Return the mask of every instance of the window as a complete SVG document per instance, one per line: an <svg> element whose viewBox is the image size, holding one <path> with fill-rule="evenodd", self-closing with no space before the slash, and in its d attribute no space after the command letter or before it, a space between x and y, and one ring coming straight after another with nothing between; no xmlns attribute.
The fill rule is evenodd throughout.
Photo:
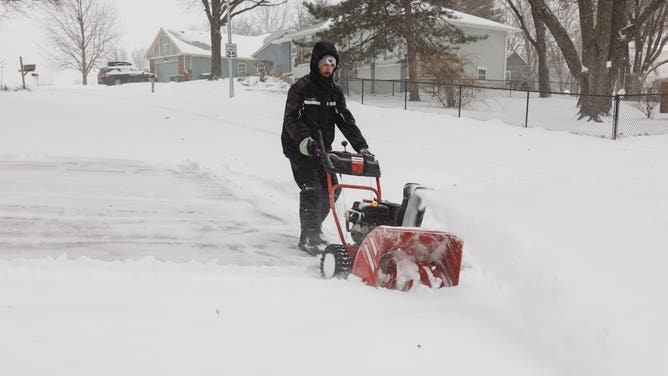
<svg viewBox="0 0 668 376"><path fill-rule="evenodd" d="M478 79L481 80L486 80L487 78L487 67L480 67L479 65L478 70Z"/></svg>
<svg viewBox="0 0 668 376"><path fill-rule="evenodd" d="M163 36L160 41L160 51L159 56L166 56L168 55L167 51L168 43L168 39Z"/></svg>
<svg viewBox="0 0 668 376"><path fill-rule="evenodd" d="M246 73L246 64L244 63L239 63L238 66L238 75L245 75Z"/></svg>
<svg viewBox="0 0 668 376"><path fill-rule="evenodd" d="M162 36L157 47L156 45L154 56L162 57L175 55L177 54L177 50L174 44L166 36Z"/></svg>

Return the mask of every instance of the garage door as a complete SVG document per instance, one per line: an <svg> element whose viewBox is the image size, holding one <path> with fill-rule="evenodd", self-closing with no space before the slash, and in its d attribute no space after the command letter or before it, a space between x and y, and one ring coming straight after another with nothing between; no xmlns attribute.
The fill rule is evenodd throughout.
<svg viewBox="0 0 668 376"><path fill-rule="evenodd" d="M178 62L174 61L176 62L171 62L157 63L156 66L158 82L169 82L171 76L178 75Z"/></svg>

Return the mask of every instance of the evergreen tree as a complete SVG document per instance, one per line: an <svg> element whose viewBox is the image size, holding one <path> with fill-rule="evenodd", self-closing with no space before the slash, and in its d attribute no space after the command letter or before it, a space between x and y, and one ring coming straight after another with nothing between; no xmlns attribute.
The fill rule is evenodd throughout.
<svg viewBox="0 0 668 376"><path fill-rule="evenodd" d="M332 24L329 29L319 34L321 38L335 43L340 46L344 69L353 70L362 65L372 63L376 57L386 52L393 52L398 49L405 57L408 67L408 81L418 80L418 62L420 58L439 56L450 56L457 46L475 39L467 36L448 21L452 16L452 12L446 9L454 3L449 0L435 0L427 1L405 0L394 1L382 0L344 0L334 5L319 5L310 3L306 5L310 12L318 19L332 20ZM409 88L411 101L419 101L418 84L411 84Z"/></svg>

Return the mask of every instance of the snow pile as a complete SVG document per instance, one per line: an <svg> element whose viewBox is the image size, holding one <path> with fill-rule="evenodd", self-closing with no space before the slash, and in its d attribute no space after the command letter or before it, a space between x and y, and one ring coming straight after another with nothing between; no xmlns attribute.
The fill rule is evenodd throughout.
<svg viewBox="0 0 668 376"><path fill-rule="evenodd" d="M241 84L248 90L258 90L279 93L287 93L290 86L287 82L279 78L271 76L265 76L263 80L256 76L251 76L240 79Z"/></svg>

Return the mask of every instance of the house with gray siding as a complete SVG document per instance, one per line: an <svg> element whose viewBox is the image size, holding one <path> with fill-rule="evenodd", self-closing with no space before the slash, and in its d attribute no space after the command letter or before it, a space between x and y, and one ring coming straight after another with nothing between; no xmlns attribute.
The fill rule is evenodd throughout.
<svg viewBox="0 0 668 376"><path fill-rule="evenodd" d="M452 11L453 18L448 18L447 21L463 31L466 35L480 37L476 41L458 46L457 54L466 59L465 72L466 76L478 80L505 80L507 76L507 69L506 65L507 49L509 34L522 31L517 28L486 19L457 11ZM408 79L408 70L406 64L406 46L398 46L394 51L380 56L374 63L368 66L361 67L358 71L357 77L382 80L401 80ZM430 79L427 77L422 77L418 79Z"/></svg>
<svg viewBox="0 0 668 376"><path fill-rule="evenodd" d="M473 78L480 80L506 80L507 73L508 40L511 34L521 32L520 29L497 22L460 12L454 11L453 14L455 18L447 20L460 29L467 35L481 37L477 41L460 46L458 54L469 61L465 69L466 73Z"/></svg>
<svg viewBox="0 0 668 376"><path fill-rule="evenodd" d="M147 51L146 56L150 64L150 71L156 74L159 82L178 81L185 81L208 78L211 67L211 57L210 36L208 32L174 30L161 28ZM232 59L232 72L234 77L242 77L256 74L258 67L258 60L251 56L262 44L267 35L254 37L237 35L232 35L232 41L237 44L237 58ZM229 59L224 56L224 50L221 60L223 77L229 76ZM223 38L223 45L227 39Z"/></svg>
<svg viewBox="0 0 668 376"><path fill-rule="evenodd" d="M252 54L252 57L258 61L261 67L265 72L274 76L283 76L291 72L290 50L291 46L291 40L286 40L282 38L289 32L285 30L272 33L264 39L261 47Z"/></svg>
<svg viewBox="0 0 668 376"><path fill-rule="evenodd" d="M521 31L517 28L457 11L452 11L454 18L447 20L468 35L479 36L479 40L459 47L458 53L469 61L465 71L468 77L483 80L506 80L507 41L510 34ZM290 74L296 79L309 72L310 48L300 47L300 44L312 45L318 39L315 34L328 28L332 22L326 21L298 31L285 33L267 42L262 51L267 52L257 53L252 56L270 60L283 68L289 60L289 70L282 70L283 75ZM358 68L357 77L382 80L404 80L408 78L408 71L405 57L406 53L405 46L400 45L391 52L386 52L377 58L373 64Z"/></svg>
<svg viewBox="0 0 668 376"><path fill-rule="evenodd" d="M312 47L307 47L314 44L320 39L316 37L316 33L326 30L331 25L331 21L324 21L302 29L285 34L272 42L284 46L280 51L288 57L290 69L289 73L293 78L297 79L309 73L310 69L310 58Z"/></svg>

